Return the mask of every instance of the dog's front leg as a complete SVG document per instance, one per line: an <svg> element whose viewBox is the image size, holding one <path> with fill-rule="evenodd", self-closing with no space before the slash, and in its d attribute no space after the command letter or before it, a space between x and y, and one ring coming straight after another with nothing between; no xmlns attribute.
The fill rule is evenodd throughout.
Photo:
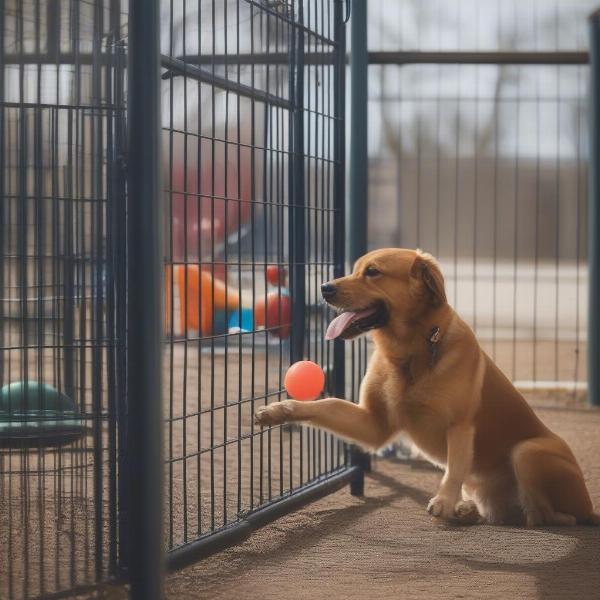
<svg viewBox="0 0 600 600"><path fill-rule="evenodd" d="M474 427L468 425L460 424L449 428L447 435L447 455L446 470L437 494L428 504L428 512L434 516L452 520L456 515L457 511L463 512L461 500L461 493L463 482L471 470L473 458Z"/></svg>
<svg viewBox="0 0 600 600"><path fill-rule="evenodd" d="M363 406L354 404L346 400L335 398L330 398L309 402L290 400L273 403L258 409L255 416L255 423L262 426L302 421L317 427L324 428L337 435L372 449L380 448L391 436L394 432L390 430L384 419L379 419Z"/></svg>

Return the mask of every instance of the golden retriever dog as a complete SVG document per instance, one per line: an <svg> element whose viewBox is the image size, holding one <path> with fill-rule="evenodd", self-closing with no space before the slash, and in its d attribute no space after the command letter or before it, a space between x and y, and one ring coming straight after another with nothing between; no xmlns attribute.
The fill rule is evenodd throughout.
<svg viewBox="0 0 600 600"><path fill-rule="evenodd" d="M335 397L309 402L286 400L259 409L254 418L262 426L301 421L327 430L372 450L381 447L400 434L406 434L427 458L446 470L436 495L429 501L428 512L436 517L462 523L486 522L500 524L551 525L600 524L600 516L595 514L580 467L568 445L541 422L527 402L480 347L472 331L447 302L442 274L431 254L408 249L381 249L369 253L357 260L352 274L321 285L321 292L327 303L341 313L330 324L325 337L348 340L369 331L375 346L361 387L358 405Z"/></svg>

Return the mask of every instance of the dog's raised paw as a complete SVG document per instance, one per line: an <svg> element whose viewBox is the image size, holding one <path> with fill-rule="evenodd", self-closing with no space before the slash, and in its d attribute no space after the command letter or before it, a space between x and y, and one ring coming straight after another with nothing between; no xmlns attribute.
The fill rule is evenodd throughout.
<svg viewBox="0 0 600 600"><path fill-rule="evenodd" d="M472 500L460 500L455 506L454 512L457 520L462 524L474 524L480 521L480 515L476 505Z"/></svg>
<svg viewBox="0 0 600 600"><path fill-rule="evenodd" d="M255 424L262 427L282 424L291 419L292 413L292 408L288 401L284 401L271 404L270 405L261 407L255 412L254 419Z"/></svg>

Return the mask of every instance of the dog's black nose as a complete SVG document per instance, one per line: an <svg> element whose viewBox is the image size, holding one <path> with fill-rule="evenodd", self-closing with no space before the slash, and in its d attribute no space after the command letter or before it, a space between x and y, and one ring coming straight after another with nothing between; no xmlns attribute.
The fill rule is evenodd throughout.
<svg viewBox="0 0 600 600"><path fill-rule="evenodd" d="M321 285L321 292L324 299L327 300L333 298L333 296L335 296L337 290L336 289L335 285L330 283L325 283Z"/></svg>

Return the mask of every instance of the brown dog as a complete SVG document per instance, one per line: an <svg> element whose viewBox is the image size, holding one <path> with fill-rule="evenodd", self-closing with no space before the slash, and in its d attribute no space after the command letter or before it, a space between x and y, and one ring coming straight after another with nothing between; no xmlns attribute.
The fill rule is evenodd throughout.
<svg viewBox="0 0 600 600"><path fill-rule="evenodd" d="M359 405L335 397L308 403L288 399L259 409L255 421L261 426L301 421L327 430L371 449L380 447L402 432L433 462L446 468L437 495L429 503L428 510L433 516L473 523L482 517L490 523L524 523L528 526L549 525L600 524L600 516L595 514L581 471L568 445L540 421L526 401L481 349L472 331L447 303L443 277L434 259L428 253L404 249L383 249L369 253L357 261L352 274L322 285L322 295L340 314L329 326L326 337L349 339L371 329L375 347L361 388Z"/></svg>

